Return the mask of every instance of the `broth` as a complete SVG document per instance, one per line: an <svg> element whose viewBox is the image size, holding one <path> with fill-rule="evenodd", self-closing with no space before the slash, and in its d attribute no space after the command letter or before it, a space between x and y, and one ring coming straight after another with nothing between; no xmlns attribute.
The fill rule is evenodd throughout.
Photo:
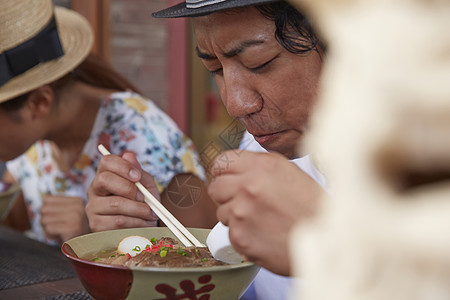
<svg viewBox="0 0 450 300"><path fill-rule="evenodd" d="M223 265L228 265L225 263L217 260L213 258L207 247L182 247L178 242L171 238L164 237L158 240L152 238L152 244L134 257L128 254L122 254L117 251L117 249L106 249L87 254L83 259L90 260L100 263L139 267L203 267Z"/></svg>

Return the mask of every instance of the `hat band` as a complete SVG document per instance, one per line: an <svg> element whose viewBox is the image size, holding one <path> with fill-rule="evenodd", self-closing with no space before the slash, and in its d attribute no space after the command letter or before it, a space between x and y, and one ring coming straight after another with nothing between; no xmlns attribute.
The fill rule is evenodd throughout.
<svg viewBox="0 0 450 300"><path fill-rule="evenodd" d="M61 45L54 16L53 16L48 25L36 35L32 38L21 44L0 54L0 87L13 78L27 71L37 65L65 55Z"/></svg>
<svg viewBox="0 0 450 300"><path fill-rule="evenodd" d="M186 8L191 9L193 9L215 4L226 1L227 0L187 0L186 3Z"/></svg>

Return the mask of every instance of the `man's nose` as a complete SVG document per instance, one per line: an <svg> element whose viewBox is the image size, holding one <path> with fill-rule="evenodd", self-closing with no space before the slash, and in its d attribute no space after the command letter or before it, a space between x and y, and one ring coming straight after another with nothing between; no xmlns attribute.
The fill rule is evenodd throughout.
<svg viewBox="0 0 450 300"><path fill-rule="evenodd" d="M263 100L261 94L258 92L257 85L248 78L248 77L237 72L230 72L228 73L224 72L224 75L222 85L218 85L221 90L221 95L228 113L235 118L241 118L257 112L261 110L263 106Z"/></svg>

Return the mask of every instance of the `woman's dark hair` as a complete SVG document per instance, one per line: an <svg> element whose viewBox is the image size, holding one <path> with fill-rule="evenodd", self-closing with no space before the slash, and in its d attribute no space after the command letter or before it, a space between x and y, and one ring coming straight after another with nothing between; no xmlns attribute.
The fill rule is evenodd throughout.
<svg viewBox="0 0 450 300"><path fill-rule="evenodd" d="M23 94L14 98L1 103L0 104L0 109L3 110L7 112L11 112L16 111L23 107L25 104L31 92L29 92L24 94Z"/></svg>
<svg viewBox="0 0 450 300"><path fill-rule="evenodd" d="M121 75L114 70L102 59L91 54L77 67L72 71L61 78L49 84L49 85L57 94L61 88L74 81L80 81L87 84L98 87L121 91L130 90L135 92L139 92L133 84L132 84ZM10 100L0 103L0 109L10 112L18 110L24 106L28 97L31 92L28 92Z"/></svg>
<svg viewBox="0 0 450 300"><path fill-rule="evenodd" d="M305 54L311 51L318 51L318 46L325 50L324 46L312 28L310 21L294 7L283 1L272 3L255 7L267 18L274 21L276 28L275 37L282 47L294 54Z"/></svg>
<svg viewBox="0 0 450 300"><path fill-rule="evenodd" d="M71 73L72 77L77 80L93 86L116 90L122 91L129 90L140 93L134 85L121 75L117 72L107 63L102 59L91 54ZM53 86L51 87L57 88L57 86Z"/></svg>

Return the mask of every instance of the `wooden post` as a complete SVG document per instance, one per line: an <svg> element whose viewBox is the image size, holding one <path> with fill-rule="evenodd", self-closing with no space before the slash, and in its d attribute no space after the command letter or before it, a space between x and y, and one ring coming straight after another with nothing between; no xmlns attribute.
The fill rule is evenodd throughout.
<svg viewBox="0 0 450 300"><path fill-rule="evenodd" d="M168 75L169 79L168 90L168 113L172 119L176 122L181 130L185 133L189 135L189 116L190 112L189 107L189 81L188 77L189 69L189 22L188 18L181 18L177 19L168 19ZM168 3L170 6L179 3L179 0L169 0Z"/></svg>
<svg viewBox="0 0 450 300"><path fill-rule="evenodd" d="M110 62L110 37L111 33L110 26L110 0L71 0L71 8L83 15L89 22L93 28L95 39L92 51L92 53L104 59L105 61Z"/></svg>

